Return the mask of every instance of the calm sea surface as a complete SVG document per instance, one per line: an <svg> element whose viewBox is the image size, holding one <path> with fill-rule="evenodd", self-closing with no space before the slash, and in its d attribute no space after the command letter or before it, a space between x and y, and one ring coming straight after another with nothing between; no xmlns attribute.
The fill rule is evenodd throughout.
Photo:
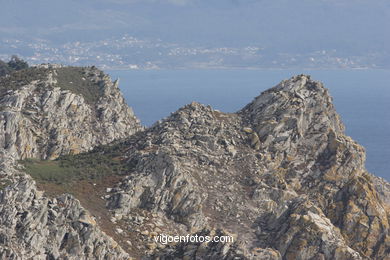
<svg viewBox="0 0 390 260"><path fill-rule="evenodd" d="M346 127L346 133L366 148L367 156L366 168L372 173L390 180L390 71L384 70L284 70L152 70L108 71L113 79L120 78L120 87L124 94L126 100L145 126L149 126L158 120L167 116L182 106L193 101L211 105L215 109L227 112L235 112L250 102L263 91L294 75L303 73L312 75L313 79L323 82L333 97L336 108Z"/></svg>

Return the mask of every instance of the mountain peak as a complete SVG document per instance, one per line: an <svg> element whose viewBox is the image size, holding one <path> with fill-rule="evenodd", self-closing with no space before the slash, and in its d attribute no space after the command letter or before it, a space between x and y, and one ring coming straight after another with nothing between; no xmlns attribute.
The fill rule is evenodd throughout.
<svg viewBox="0 0 390 260"><path fill-rule="evenodd" d="M336 111L332 102L332 98L322 83L312 80L308 75L299 75L283 81L276 86L265 91L241 110L239 112L246 120L250 124L254 127L262 138L265 139L265 132L269 133L272 127L275 131L271 134L275 137L280 135L283 130L288 136L302 138L314 130L326 133L331 130L336 133L344 133L344 126L341 122L340 118Z"/></svg>

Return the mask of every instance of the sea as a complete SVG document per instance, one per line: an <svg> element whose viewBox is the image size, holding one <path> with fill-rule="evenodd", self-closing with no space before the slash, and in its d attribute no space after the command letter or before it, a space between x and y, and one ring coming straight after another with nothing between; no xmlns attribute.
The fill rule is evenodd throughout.
<svg viewBox="0 0 390 260"><path fill-rule="evenodd" d="M278 84L282 80L300 74L306 74L311 75L312 79L323 82L333 98L336 109L346 127L346 134L350 136L365 148L367 156L366 167L368 171L389 181L390 181L390 70L369 69L307 70L267 70L233 69L185 69L181 70L116 70L108 71L112 78L120 80L120 87L129 106L131 106L143 125L149 126L185 105L194 101L211 106L215 109L225 112L234 112L239 110L251 101L263 91Z"/></svg>

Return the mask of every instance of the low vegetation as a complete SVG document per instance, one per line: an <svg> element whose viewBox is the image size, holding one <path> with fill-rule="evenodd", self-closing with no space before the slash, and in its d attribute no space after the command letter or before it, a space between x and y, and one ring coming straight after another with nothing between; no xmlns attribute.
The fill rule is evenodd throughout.
<svg viewBox="0 0 390 260"><path fill-rule="evenodd" d="M97 102L100 97L102 96L104 87L103 83L100 78L104 76L102 72L96 69L88 69L81 67L63 67L58 69L57 70L57 86L63 89L68 90L76 94L80 94L84 97L86 101L93 104Z"/></svg>
<svg viewBox="0 0 390 260"><path fill-rule="evenodd" d="M56 74L55 78L57 79L56 87L60 87L61 89L68 90L76 94L82 95L88 103L95 104L103 94L104 88L104 83L102 79L104 77L104 73L94 67L89 68L83 67L62 67L58 68L55 68ZM16 90L35 81L45 81L48 77L49 72L54 70L52 68L36 67L28 67L27 63L14 56L8 63L4 62L0 60L0 96L10 90Z"/></svg>
<svg viewBox="0 0 390 260"><path fill-rule="evenodd" d="M39 79L42 75L42 71L40 70L29 68L28 63L20 59L16 56L12 56L11 60L7 62L0 60L0 95L8 91L9 90L13 90L18 88L29 83L34 80Z"/></svg>
<svg viewBox="0 0 390 260"><path fill-rule="evenodd" d="M15 71L10 74L6 76L0 77L0 95L4 94L5 93L10 90L14 90L18 89L23 86L27 85L35 81L39 80L46 79L47 75L48 69L42 68L31 67L29 68L18 71Z"/></svg>
<svg viewBox="0 0 390 260"><path fill-rule="evenodd" d="M68 155L60 157L52 161L48 160L28 159L22 160L21 162L25 167L26 172L32 176L38 183L53 183L59 185L67 185L84 180L89 180L96 181L106 177L115 175L120 176L127 174L131 171L134 165L128 163L122 159L118 147L114 146L108 146L106 147L100 147L91 152L74 155Z"/></svg>

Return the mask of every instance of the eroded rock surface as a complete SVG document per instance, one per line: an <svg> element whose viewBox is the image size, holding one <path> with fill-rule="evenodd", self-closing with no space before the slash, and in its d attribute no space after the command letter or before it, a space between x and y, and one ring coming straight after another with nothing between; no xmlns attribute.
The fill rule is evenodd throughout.
<svg viewBox="0 0 390 260"><path fill-rule="evenodd" d="M116 82L112 83L109 77L94 67L83 68L42 65L13 73L0 78L0 224L0 259L113 259L129 259L129 255L111 238L100 229L95 218L73 196L66 194L56 197L48 197L42 190L38 190L35 182L18 163L18 159L31 158L54 159L61 155L75 154L89 150L97 145L126 137L142 129L131 109L126 104L119 90Z"/></svg>
<svg viewBox="0 0 390 260"><path fill-rule="evenodd" d="M237 242L232 245L233 250L211 245L191 245L183 244L163 250L156 249L153 257L170 259L174 256L178 259L186 255L192 259L200 255L205 258L235 259L233 258L262 259L258 254L268 254L263 259L361 259L365 258L386 259L390 250L389 227L389 214L384 202L380 199L370 176L364 168L365 153L362 147L344 134L344 128L333 106L331 97L321 83L313 81L307 76L301 75L281 83L277 86L264 92L239 112L234 114L225 114L195 102L182 108L169 117L143 132L130 138L124 145L123 160L134 165L132 173L112 190L108 200L108 206L119 219L133 218L135 208L158 213L180 225L185 225L188 232L196 233L205 229L217 229L237 235ZM170 227L160 231L172 234L180 233L179 229L175 230ZM199 249L202 253L196 254Z"/></svg>
<svg viewBox="0 0 390 260"><path fill-rule="evenodd" d="M52 255L54 259L68 256L71 260L96 257L120 259L128 254L136 259L355 259L389 259L390 251L389 222L389 183L370 174L364 168L365 150L344 133L344 127L332 103L332 99L321 83L314 81L308 76L300 75L284 81L263 93L237 113L226 114L195 102L185 106L149 128L139 131L129 131L127 138L97 148L85 154L85 158L109 158L119 170L120 180L104 191L102 196L109 212L112 231L119 246L102 233L93 216L73 197L66 194L51 200L38 192L33 181L23 173L20 166L10 166L3 173L0 209L2 214L0 248L3 255L29 256L36 252L37 258ZM154 240L159 234L178 235L232 236L234 240L227 243L218 242L202 243L181 242L165 245ZM3 158L13 157L15 152L3 149ZM58 154L71 153L69 146L65 145ZM99 144L92 137L89 147ZM41 158L51 158L49 151ZM106 142L117 138L110 135ZM36 242L40 237L45 237L41 243ZM28 232L37 228L39 232Z"/></svg>
<svg viewBox="0 0 390 260"><path fill-rule="evenodd" d="M13 159L3 154L0 163L1 164L0 177L3 184L0 193L0 259L18 260L27 259L71 259L75 260L84 259L129 259L127 253L121 249L115 241L100 230L93 216L81 206L79 201L72 196L65 194L56 198L48 198L43 191L39 191L31 177L18 170ZM6 187L3 182L7 182Z"/></svg>
<svg viewBox="0 0 390 260"><path fill-rule="evenodd" d="M93 67L89 68L65 67L50 65L42 66L20 71L0 78L0 140L0 148L4 148L15 158L27 158L54 159L61 155L68 154L75 154L86 151L97 145L106 144L112 141L129 136L142 128L133 113L124 100L116 82L112 82L108 75Z"/></svg>

